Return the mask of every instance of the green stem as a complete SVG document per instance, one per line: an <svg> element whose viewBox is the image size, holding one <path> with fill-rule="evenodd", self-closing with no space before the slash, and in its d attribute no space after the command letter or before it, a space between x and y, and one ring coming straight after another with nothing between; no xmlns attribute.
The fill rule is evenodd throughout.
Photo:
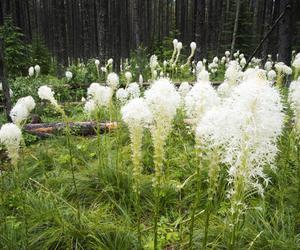
<svg viewBox="0 0 300 250"><path fill-rule="evenodd" d="M101 133L100 128L101 118L100 111L98 111L97 114L97 126L96 130L97 136L97 149L98 159L98 163L99 169L102 169L103 165L103 157L101 153Z"/></svg>
<svg viewBox="0 0 300 250"><path fill-rule="evenodd" d="M155 189L156 190L155 195L155 206L154 223L154 250L158 250L158 218L159 214L160 198L160 190L158 185Z"/></svg>
<svg viewBox="0 0 300 250"><path fill-rule="evenodd" d="M190 231L189 234L189 249L193 249L193 238L194 224L196 208L197 208L200 198L200 187L201 183L200 176L201 178L200 171L200 166L198 166L197 169L196 177L197 177L196 197L195 201L193 205L191 217Z"/></svg>
<svg viewBox="0 0 300 250"><path fill-rule="evenodd" d="M141 215L140 194L140 182L142 170L141 163L141 158L142 136L143 132L142 128L138 127L134 127L130 129L131 141L132 154L133 170L133 187L135 195L136 207L137 223L138 245L138 249L142 249L141 230Z"/></svg>
<svg viewBox="0 0 300 250"><path fill-rule="evenodd" d="M77 203L77 216L79 222L80 220L81 215L80 210L79 198L78 191L75 176L75 172L73 160L73 155L71 147L70 138L70 136L67 136L67 145L69 149L70 160L70 164L72 176L72 180L76 195Z"/></svg>
<svg viewBox="0 0 300 250"><path fill-rule="evenodd" d="M153 133L152 135L154 144L154 153L155 175L154 179L155 199L155 204L154 225L154 250L158 250L158 225L157 227L160 208L160 201L161 189L164 179L164 172L163 165L164 155L164 151L165 139L161 136L163 133L164 129L162 125L161 123Z"/></svg>
<svg viewBox="0 0 300 250"><path fill-rule="evenodd" d="M142 249L142 245L141 232L141 210L140 199L140 195L137 191L136 194L136 204L137 220L137 226L138 242L138 249Z"/></svg>
<svg viewBox="0 0 300 250"><path fill-rule="evenodd" d="M209 223L210 217L214 204L214 197L217 191L218 186L219 170L219 166L218 151L216 148L212 153L210 158L209 173L208 172L209 178L208 199L206 207L206 212L205 225L204 234L203 249L207 248L207 243L209 227Z"/></svg>
<svg viewBox="0 0 300 250"><path fill-rule="evenodd" d="M203 247L201 248L205 249L207 245L208 232L209 226L209 222L211 210L211 203L209 200L209 203L207 207L206 216L205 223L204 236Z"/></svg>
<svg viewBox="0 0 300 250"><path fill-rule="evenodd" d="M296 165L298 169L297 168L298 172L298 203L297 201L298 206L296 207L299 207L300 205L300 149L299 140L297 137L296 142L297 157L296 161L297 165Z"/></svg>
<svg viewBox="0 0 300 250"><path fill-rule="evenodd" d="M72 147L71 142L71 131L69 121L63 111L62 113L66 123L66 136L67 144L70 160L70 165L72 177L72 180L75 191L76 196L77 212L77 217L79 222L80 222L81 216L80 210L79 195L76 182L75 175L75 168L74 164Z"/></svg>

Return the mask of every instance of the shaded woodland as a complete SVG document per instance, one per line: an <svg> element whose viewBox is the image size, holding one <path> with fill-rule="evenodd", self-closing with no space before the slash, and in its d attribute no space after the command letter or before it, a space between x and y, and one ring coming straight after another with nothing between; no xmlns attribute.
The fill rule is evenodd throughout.
<svg viewBox="0 0 300 250"><path fill-rule="evenodd" d="M300 17L296 14L300 12L300 1L294 0L170 0L57 0L0 0L0 24L2 24L5 16L11 15L16 25L21 28L29 42L36 33L44 40L51 53L56 56L59 63L66 65L78 59L98 58L102 60L113 57L117 63L119 58L128 58L133 50L140 46L146 47L151 50L168 36L176 37L188 47L189 42L194 41L198 44L197 55L198 59L212 55L222 54L225 50L238 48L247 55L251 53L270 28L275 21L288 4L292 6L282 22L290 24L290 34L285 30L281 30L278 24L270 36L264 43L259 53L263 58L268 54L276 55L279 49L279 44L284 38L291 44L296 45L293 49L299 49L300 43ZM237 32L233 36L235 27Z"/></svg>

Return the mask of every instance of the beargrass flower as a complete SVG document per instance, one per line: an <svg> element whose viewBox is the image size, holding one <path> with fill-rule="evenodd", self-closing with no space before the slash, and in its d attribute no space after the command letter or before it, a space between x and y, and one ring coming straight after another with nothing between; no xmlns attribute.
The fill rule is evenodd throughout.
<svg viewBox="0 0 300 250"><path fill-rule="evenodd" d="M191 85L187 82L182 82L179 87L178 89L178 93L180 94L182 100L184 100L184 99L189 92L191 88Z"/></svg>
<svg viewBox="0 0 300 250"><path fill-rule="evenodd" d="M295 57L294 61L293 61L292 65L295 69L295 76L296 80L300 71L300 53L298 53Z"/></svg>
<svg viewBox="0 0 300 250"><path fill-rule="evenodd" d="M142 88L143 85L143 81L144 82L142 74L140 74L139 77L139 84Z"/></svg>
<svg viewBox="0 0 300 250"><path fill-rule="evenodd" d="M163 166L164 162L165 146L167 137L169 134L172 127L172 121L176 114L178 108L180 104L180 96L177 92L173 84L169 80L165 78L161 78L153 83L152 87L145 91L145 99L151 113L153 117L153 121L150 126L150 130L154 147L154 155L155 175L153 180L153 184L155 192L155 202L154 225L154 248L157 249L158 226L157 228L158 221L160 202L160 190L165 180L164 168Z"/></svg>
<svg viewBox="0 0 300 250"><path fill-rule="evenodd" d="M226 97L230 96L231 93L238 83L241 77L241 68L238 62L234 60L232 61L230 61L228 67L225 72L225 80L218 88L218 94L222 97Z"/></svg>
<svg viewBox="0 0 300 250"><path fill-rule="evenodd" d="M134 134L135 130L138 129L142 129L147 127L152 123L153 117L151 112L146 102L143 98L135 98L131 100L126 104L126 105L121 108L121 112L123 121L126 123L129 129L131 134Z"/></svg>
<svg viewBox="0 0 300 250"><path fill-rule="evenodd" d="M109 66L113 64L113 59L111 58L110 59L109 58L107 62L108 66Z"/></svg>
<svg viewBox="0 0 300 250"><path fill-rule="evenodd" d="M276 72L273 70L271 70L267 72L267 77L269 81L274 82L274 81L276 78Z"/></svg>
<svg viewBox="0 0 300 250"><path fill-rule="evenodd" d="M119 77L116 73L112 72L108 74L107 79L107 85L113 89L113 90L117 89L117 88L119 84Z"/></svg>
<svg viewBox="0 0 300 250"><path fill-rule="evenodd" d="M127 88L126 90L128 91L129 98L132 99L140 97L140 90L139 85L135 82L131 83L130 83Z"/></svg>
<svg viewBox="0 0 300 250"><path fill-rule="evenodd" d="M283 62L279 62L275 64L275 68L277 75L276 84L280 87L281 87L283 83L284 77L292 74L292 69L288 66L283 63Z"/></svg>
<svg viewBox="0 0 300 250"><path fill-rule="evenodd" d="M40 99L45 100L49 100L52 105L57 106L57 101L54 97L54 93L51 88L45 85L43 86L41 86L38 90L38 94L40 98Z"/></svg>
<svg viewBox="0 0 300 250"><path fill-rule="evenodd" d="M125 104L127 102L129 95L129 94L127 90L123 88L119 88L116 92L116 97L118 101L122 104Z"/></svg>
<svg viewBox="0 0 300 250"><path fill-rule="evenodd" d="M245 57L242 57L240 60L240 64L242 68L246 65L246 61Z"/></svg>
<svg viewBox="0 0 300 250"><path fill-rule="evenodd" d="M88 96L88 100L92 99L97 107L99 107L103 106L108 107L110 104L112 98L113 92L112 88L105 86L101 86L100 84L96 83L92 83L88 89L87 92Z"/></svg>
<svg viewBox="0 0 300 250"><path fill-rule="evenodd" d="M268 71L272 70L273 65L271 61L267 61L264 66L264 68L267 72Z"/></svg>
<svg viewBox="0 0 300 250"><path fill-rule="evenodd" d="M34 74L34 67L31 66L28 70L28 74L31 78Z"/></svg>
<svg viewBox="0 0 300 250"><path fill-rule="evenodd" d="M125 77L128 85L130 83L132 79L132 75L131 72L127 71L126 73L125 71Z"/></svg>
<svg viewBox="0 0 300 250"><path fill-rule="evenodd" d="M152 80L155 80L157 76L157 73L156 68L157 68L159 64L158 65L157 57L156 55L152 55L150 58L150 62L149 64L151 72L152 78Z"/></svg>
<svg viewBox="0 0 300 250"><path fill-rule="evenodd" d="M34 109L36 105L34 100L31 96L27 96L27 97L20 98L10 112L10 117L11 117L13 122L17 125L20 126L22 122L26 120L29 116L30 112Z"/></svg>
<svg viewBox="0 0 300 250"><path fill-rule="evenodd" d="M293 109L295 126L298 135L299 133L300 135L300 78L299 76L298 80L294 81L290 84L289 90L289 94L288 98L290 103L291 103L291 108Z"/></svg>
<svg viewBox="0 0 300 250"><path fill-rule="evenodd" d="M6 147L8 154L9 158L10 158L13 165L16 165L19 157L18 151L19 152L20 145L22 138L22 133L19 127L16 125L12 123L5 123L0 129L0 143L2 144Z"/></svg>
<svg viewBox="0 0 300 250"><path fill-rule="evenodd" d="M40 73L40 71L41 69L39 65L35 65L34 69L36 73L37 77Z"/></svg>
<svg viewBox="0 0 300 250"><path fill-rule="evenodd" d="M196 43L195 42L191 42L190 46L191 50L190 56L189 56L185 65L189 65L190 64L193 57L195 53L196 47Z"/></svg>
<svg viewBox="0 0 300 250"><path fill-rule="evenodd" d="M150 129L154 146L155 175L154 185L161 185L163 176L163 170L164 148L167 137L172 127L172 121L176 114L177 109L180 104L180 96L177 92L173 84L166 78L162 78L156 81L155 81L151 88L145 91L145 99L153 116L153 123L150 127Z"/></svg>
<svg viewBox="0 0 300 250"><path fill-rule="evenodd" d="M73 75L71 71L67 71L66 70L65 75L68 81L70 81L72 79Z"/></svg>
<svg viewBox="0 0 300 250"><path fill-rule="evenodd" d="M178 40L176 39L174 39L173 42L173 51L172 56L170 60L170 61L171 66L174 60L176 55L177 49Z"/></svg>
<svg viewBox="0 0 300 250"><path fill-rule="evenodd" d="M88 100L86 101L85 99L84 112L89 115L90 115L95 111L97 107L93 99Z"/></svg>
<svg viewBox="0 0 300 250"><path fill-rule="evenodd" d="M240 221L241 214L245 211L246 205L244 197L248 191L256 191L263 196L264 186L268 184L269 178L263 170L266 165L272 166L278 151L276 143L282 131L284 119L283 107L279 91L275 88L271 87L266 78L265 71L261 70L257 70L254 74L235 88L232 96L225 101L223 105L209 111L206 114L199 122L196 133L199 139L211 147L224 149L221 155L221 159L228 167L228 180L230 187L228 194L231 203L231 207L229 213L231 223L230 230L231 234L229 246L234 249L236 233L236 228Z"/></svg>
<svg viewBox="0 0 300 250"><path fill-rule="evenodd" d="M207 113L207 115L199 122L198 133L204 133L210 137L212 145L223 146L225 150L223 161L229 165L229 182L233 183L238 175L243 175L245 179L245 183L246 187L256 187L261 193L262 189L258 182L259 178L264 179L267 183L268 179L263 170L264 165L272 164L278 151L276 144L277 138L281 133L283 126L284 115L282 111L283 107L281 101L279 91L269 85L266 79L265 72L261 70L256 70L256 74L236 87L230 98L226 100L222 107Z"/></svg>
<svg viewBox="0 0 300 250"><path fill-rule="evenodd" d="M213 107L217 105L219 105L219 98L215 90L210 83L211 82L204 80L206 81L198 81L191 89L187 94L184 99L186 115L190 122L189 122L192 126L193 130L195 129L198 122L205 113Z"/></svg>
<svg viewBox="0 0 300 250"><path fill-rule="evenodd" d="M204 69L206 68L204 68L199 72L198 72L197 76L197 80L198 82L201 81L209 82L209 72Z"/></svg>
<svg viewBox="0 0 300 250"><path fill-rule="evenodd" d="M143 132L144 128L148 126L152 121L152 115L147 104L143 98L134 98L127 103L121 110L122 118L128 127L130 135L132 156L131 154L133 166L132 170L133 180L133 189L136 195L135 197L136 199L135 206L136 204L137 222L137 227L138 239L140 245L141 243L141 239L140 216L141 218L140 209L140 183L142 176L142 144Z"/></svg>
<svg viewBox="0 0 300 250"><path fill-rule="evenodd" d="M178 60L183 46L182 42L178 42L176 46L176 52L177 52L175 60L173 64L172 63L172 67L176 67L175 66Z"/></svg>

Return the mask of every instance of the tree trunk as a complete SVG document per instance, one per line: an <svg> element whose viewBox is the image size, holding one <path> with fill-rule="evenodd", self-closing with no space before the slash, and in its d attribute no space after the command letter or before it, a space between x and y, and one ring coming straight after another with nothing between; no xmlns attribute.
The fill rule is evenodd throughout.
<svg viewBox="0 0 300 250"><path fill-rule="evenodd" d="M206 47L206 41L205 37L206 37L205 17L205 11L206 1L204 0L195 0L196 15L195 16L195 41L197 45L195 58L195 62L196 61L202 60L205 55Z"/></svg>
<svg viewBox="0 0 300 250"><path fill-rule="evenodd" d="M272 24L272 14L273 4L273 0L265 0L264 17L264 25L265 23L264 30L264 37L270 29L270 28ZM262 51L261 56L264 61L265 61L269 52L269 48L270 44L269 45L270 38L267 38L262 47Z"/></svg>
<svg viewBox="0 0 300 250"><path fill-rule="evenodd" d="M231 50L231 56L234 53L236 41L238 26L239 21L240 7L240 0L236 0L236 11L235 15L234 28L232 37Z"/></svg>
<svg viewBox="0 0 300 250"><path fill-rule="evenodd" d="M291 63L291 53L292 47L291 43L292 39L292 31L291 12L291 8L288 8L285 15L281 20L279 24L279 37L278 60L283 62L288 65L292 64ZM286 8L287 6L291 4L291 0L281 0L280 3L280 12L283 12Z"/></svg>
<svg viewBox="0 0 300 250"><path fill-rule="evenodd" d="M134 48L138 48L136 47L140 46L141 39L140 38L140 28L138 14L139 16L138 1L140 0L132 0L133 6L132 11L133 29L133 38Z"/></svg>
<svg viewBox="0 0 300 250"><path fill-rule="evenodd" d="M4 45L2 40L0 37L0 80L2 83L2 87L4 95L4 106L6 113L7 119L10 123L11 121L10 113L11 107L10 90L9 85L6 78L5 64L4 59Z"/></svg>

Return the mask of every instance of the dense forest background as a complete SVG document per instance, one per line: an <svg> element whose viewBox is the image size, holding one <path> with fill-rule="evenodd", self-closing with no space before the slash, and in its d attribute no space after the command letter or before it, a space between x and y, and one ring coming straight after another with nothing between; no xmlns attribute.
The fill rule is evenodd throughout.
<svg viewBox="0 0 300 250"><path fill-rule="evenodd" d="M131 52L140 47L146 47L150 53L158 53L165 46L173 47L170 42L175 37L182 41L188 51L190 41L197 41L197 59L214 55L222 55L226 49L240 49L245 55L249 55L255 48L288 4L292 5L282 22L288 22L288 29L280 31L280 25L277 25L271 35L264 43L257 55L265 58L267 54L276 55L282 42L280 36L289 42L282 46L292 46L297 51L300 47L300 0L295 0L0 0L0 25L4 23L5 16L11 16L15 25L19 27L25 35L24 39L30 43L35 36L40 37L61 65L67 65L79 59L98 58L102 61L111 57L115 59L115 63L119 63L121 58L128 58Z"/></svg>

